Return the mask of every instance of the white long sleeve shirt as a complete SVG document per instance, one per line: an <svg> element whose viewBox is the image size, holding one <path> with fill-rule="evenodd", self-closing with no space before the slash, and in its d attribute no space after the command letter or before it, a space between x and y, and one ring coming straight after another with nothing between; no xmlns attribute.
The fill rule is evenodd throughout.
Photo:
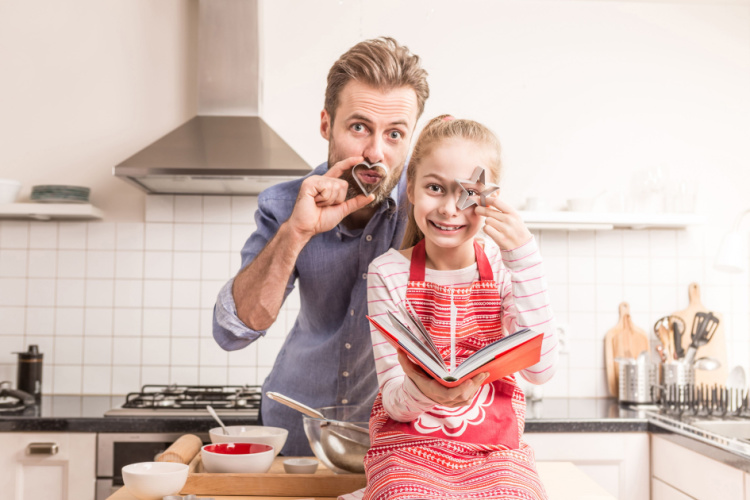
<svg viewBox="0 0 750 500"><path fill-rule="evenodd" d="M558 341L540 253L534 237L521 247L508 251L501 251L491 239L486 238L484 248L502 297L503 324L506 335L526 327L544 333L540 362L518 373L525 379L533 384L542 384L553 376L558 361ZM426 411L434 407L436 403L424 395L405 374L397 358L397 351L387 342L379 331L372 327L371 334L377 377L385 409L394 420L405 422L413 420ZM410 261L394 248L374 260L369 266L367 295L369 315L377 320L386 315L387 311L396 312L399 304L405 300L410 267ZM477 264L462 269L446 271L426 269L425 280L444 286L466 286L479 279Z"/></svg>

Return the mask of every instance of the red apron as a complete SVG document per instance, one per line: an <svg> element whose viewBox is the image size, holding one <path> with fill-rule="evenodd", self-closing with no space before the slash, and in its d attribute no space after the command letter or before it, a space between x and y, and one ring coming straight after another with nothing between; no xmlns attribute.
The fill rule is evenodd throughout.
<svg viewBox="0 0 750 500"><path fill-rule="evenodd" d="M457 409L437 405L411 422L397 422L390 418L382 405L382 394L377 395L370 420L371 447L365 458L365 467L368 478L364 499L460 499L483 498L522 499L547 499L537 474L532 451L521 439L525 415L525 399L513 376L508 376L492 383L483 385L469 405ZM456 365L484 346L504 336L502 321L502 300L488 260L481 247L474 243L480 279L465 287L442 286L425 281L425 245L423 239L413 249L406 298L422 321L448 366L451 354L451 324L455 330Z"/></svg>

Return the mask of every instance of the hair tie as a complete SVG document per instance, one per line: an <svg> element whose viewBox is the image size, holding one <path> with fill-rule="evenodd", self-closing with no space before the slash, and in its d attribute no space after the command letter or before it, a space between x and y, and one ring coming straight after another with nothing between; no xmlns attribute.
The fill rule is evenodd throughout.
<svg viewBox="0 0 750 500"><path fill-rule="evenodd" d="M456 118L451 115L447 115L442 118L442 121L446 122L449 121L456 120L454 119Z"/></svg>

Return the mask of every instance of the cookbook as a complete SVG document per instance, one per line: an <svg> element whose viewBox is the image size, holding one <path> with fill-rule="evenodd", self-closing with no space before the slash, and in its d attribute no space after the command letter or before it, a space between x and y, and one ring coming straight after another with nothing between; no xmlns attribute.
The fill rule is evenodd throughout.
<svg viewBox="0 0 750 500"><path fill-rule="evenodd" d="M515 332L487 345L471 355L453 370L449 370L433 341L418 318L400 306L401 314L412 324L411 328L389 311L387 312L390 323L380 322L367 315L368 319L393 347L404 352L429 375L442 385L448 387L454 387L481 373L489 372L490 376L482 383L488 383L538 363L540 359L543 334L527 328Z"/></svg>

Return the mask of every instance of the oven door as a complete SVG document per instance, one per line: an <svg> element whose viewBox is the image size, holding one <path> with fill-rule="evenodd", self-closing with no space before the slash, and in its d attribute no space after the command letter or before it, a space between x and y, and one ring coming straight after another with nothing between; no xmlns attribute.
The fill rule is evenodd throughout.
<svg viewBox="0 0 750 500"><path fill-rule="evenodd" d="M121 470L123 466L134 463L152 461L184 433L98 433L97 438L97 469L96 500L104 500L123 486ZM205 442L209 441L208 433L196 433Z"/></svg>

